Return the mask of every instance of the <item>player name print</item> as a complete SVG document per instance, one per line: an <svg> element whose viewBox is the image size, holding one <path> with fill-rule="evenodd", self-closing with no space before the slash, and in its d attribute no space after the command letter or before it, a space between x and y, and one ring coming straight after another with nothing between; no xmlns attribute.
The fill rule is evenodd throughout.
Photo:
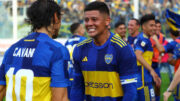
<svg viewBox="0 0 180 101"><path fill-rule="evenodd" d="M16 47L13 54L14 57L24 57L31 58L33 56L35 49L36 48L20 48Z"/></svg>

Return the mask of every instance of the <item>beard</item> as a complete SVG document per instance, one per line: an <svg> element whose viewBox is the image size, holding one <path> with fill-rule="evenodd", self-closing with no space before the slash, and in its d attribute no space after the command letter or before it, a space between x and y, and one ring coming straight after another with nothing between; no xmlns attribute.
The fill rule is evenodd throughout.
<svg viewBox="0 0 180 101"><path fill-rule="evenodd" d="M58 36L58 34L59 30L55 30L53 36L52 34L52 39L56 39Z"/></svg>

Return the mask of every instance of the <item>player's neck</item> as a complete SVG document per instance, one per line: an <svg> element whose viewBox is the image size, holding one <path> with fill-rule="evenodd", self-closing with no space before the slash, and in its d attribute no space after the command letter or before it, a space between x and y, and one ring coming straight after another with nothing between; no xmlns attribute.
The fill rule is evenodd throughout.
<svg viewBox="0 0 180 101"><path fill-rule="evenodd" d="M135 37L139 34L139 31L137 31L130 36Z"/></svg>
<svg viewBox="0 0 180 101"><path fill-rule="evenodd" d="M41 28L36 30L36 32L43 33L47 34L48 36L52 38L52 37L51 33L46 29L48 28L43 27Z"/></svg>
<svg viewBox="0 0 180 101"><path fill-rule="evenodd" d="M94 41L95 45L100 46L102 46L104 43L105 45L105 43L108 39L110 37L110 33L111 32L107 31L106 32L102 34L95 38L94 37Z"/></svg>
<svg viewBox="0 0 180 101"><path fill-rule="evenodd" d="M149 39L150 37L150 35L145 31L143 31L143 35L144 33Z"/></svg>

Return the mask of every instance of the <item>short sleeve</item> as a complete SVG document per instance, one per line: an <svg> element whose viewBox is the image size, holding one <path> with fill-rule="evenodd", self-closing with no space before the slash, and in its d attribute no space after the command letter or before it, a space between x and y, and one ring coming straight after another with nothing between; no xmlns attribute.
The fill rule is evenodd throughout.
<svg viewBox="0 0 180 101"><path fill-rule="evenodd" d="M172 53L173 53L173 51L176 45L176 43L177 42L173 41L164 46L165 52Z"/></svg>
<svg viewBox="0 0 180 101"><path fill-rule="evenodd" d="M6 81L5 74L6 76L5 71L6 57L7 55L9 50L8 49L5 53L2 64L1 63L0 70L0 85L6 85Z"/></svg>
<svg viewBox="0 0 180 101"><path fill-rule="evenodd" d="M5 74L5 65L3 63L0 67L0 85L6 85Z"/></svg>
<svg viewBox="0 0 180 101"><path fill-rule="evenodd" d="M54 87L65 87L69 86L69 82L68 69L68 65L69 57L68 50L64 47L60 49L58 49L56 50L54 56L55 59L53 59L54 61L52 62L51 73L51 85L49 86Z"/></svg>
<svg viewBox="0 0 180 101"><path fill-rule="evenodd" d="M137 41L134 46L135 51L136 50L139 50L143 52L146 51L146 50L148 43L146 40L137 39Z"/></svg>

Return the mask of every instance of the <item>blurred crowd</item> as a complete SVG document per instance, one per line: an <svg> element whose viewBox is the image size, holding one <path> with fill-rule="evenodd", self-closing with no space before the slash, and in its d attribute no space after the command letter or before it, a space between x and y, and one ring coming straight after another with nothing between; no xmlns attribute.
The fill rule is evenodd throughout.
<svg viewBox="0 0 180 101"><path fill-rule="evenodd" d="M160 19L160 21L162 24L162 32L168 37L169 37L167 33L169 33L167 29L165 14L166 7L171 9L175 12L180 14L180 0L139 0L139 17L140 17L146 13L153 13L156 17L156 19ZM62 17L62 24L61 33L62 33L60 37L69 37L70 34L69 27L73 22L78 22L83 23L83 10L86 4L87 4L92 1L96 1L94 0L55 0L58 4L62 6L64 14ZM113 27L117 21L122 20L120 21L124 21L127 26L127 22L131 19L129 18L133 18L134 7L133 0L96 0L99 1L103 1L107 3L108 4L111 11L111 20L112 18L111 24L111 28L113 28ZM3 11L0 15L0 25L0 29L3 29L2 32L7 33L13 33L11 32L7 32L10 30L6 28L11 28L12 30L12 1L3 1L5 2L0 1L0 7L1 11ZM18 18L20 18L18 24L18 31L21 33L27 32L25 31L30 29L29 28L23 25L26 25L23 19L24 16L25 18L25 13L26 9L31 3L35 1L36 0L18 0ZM1 33L0 38L12 37L12 34L6 36L6 34L2 34ZM8 27L4 28L4 24L7 24L7 21L8 21ZM19 16L23 16L22 18ZM6 19L8 19L7 20L3 20ZM8 12L9 14L6 13Z"/></svg>
<svg viewBox="0 0 180 101"><path fill-rule="evenodd" d="M159 18L163 18L161 19L162 21L160 22L165 22L165 10L166 8L170 8L175 12L179 13L180 15L180 1L178 0L144 0L140 0L139 6L140 10L140 16L144 15L146 13L154 13L155 16ZM124 21L128 22L129 19L133 17L134 8L133 1L134 0L98 0L101 1L106 1L111 9L111 16L113 21L111 22L116 22L120 19L122 19ZM83 10L85 6L88 2L93 1L94 0L62 0L61 3L62 6L64 10L65 15L64 16L63 22L66 23L71 23L75 21L79 21L82 22L83 18Z"/></svg>

